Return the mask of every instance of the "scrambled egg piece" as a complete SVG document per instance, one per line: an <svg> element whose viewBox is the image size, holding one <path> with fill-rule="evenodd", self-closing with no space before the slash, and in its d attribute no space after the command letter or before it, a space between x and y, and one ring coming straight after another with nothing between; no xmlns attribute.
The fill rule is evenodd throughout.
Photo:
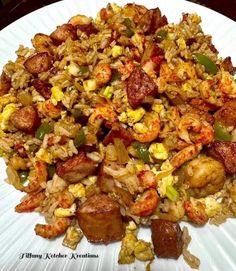
<svg viewBox="0 0 236 271"><path fill-rule="evenodd" d="M154 255L151 244L150 242L146 242L143 240L138 240L135 245L134 252L135 257L139 260L142 261L147 261L152 260L154 259Z"/></svg>
<svg viewBox="0 0 236 271"><path fill-rule="evenodd" d="M201 17L195 13L194 13L192 14L191 14L188 16L191 20L193 23L197 24L201 23Z"/></svg>
<svg viewBox="0 0 236 271"><path fill-rule="evenodd" d="M129 108L128 108L126 113L128 120L127 118L127 122L133 124L141 120L145 113L145 109L141 107L139 108L134 110Z"/></svg>
<svg viewBox="0 0 236 271"><path fill-rule="evenodd" d="M68 189L70 193L72 193L75 198L78 198L85 197L85 188L83 184L81 183L75 183L77 184L72 184L68 186Z"/></svg>
<svg viewBox="0 0 236 271"><path fill-rule="evenodd" d="M54 210L54 215L57 217L63 218L64 217L69 217L74 215L76 210L76 205L77 204L73 203L70 208L58 208Z"/></svg>
<svg viewBox="0 0 236 271"><path fill-rule="evenodd" d="M158 113L162 113L160 112L164 111L164 105L162 104L157 103L153 103L152 108L152 110Z"/></svg>
<svg viewBox="0 0 236 271"><path fill-rule="evenodd" d="M136 133L143 134L147 132L148 132L148 127L147 127L142 123L135 123L133 129L134 127L134 130Z"/></svg>
<svg viewBox="0 0 236 271"><path fill-rule="evenodd" d="M174 182L174 176L173 178L172 174L171 174L167 175L168 176L162 178L158 183L158 191L161 197L165 197L166 193L166 190L167 186L172 186Z"/></svg>
<svg viewBox="0 0 236 271"><path fill-rule="evenodd" d="M177 43L180 49L182 50L186 49L187 45L186 47L186 42L185 41L181 36L177 41Z"/></svg>
<svg viewBox="0 0 236 271"><path fill-rule="evenodd" d="M111 52L112 52L112 56L115 58L121 55L122 55L123 51L123 48L121 46L117 45L116 45L112 47Z"/></svg>
<svg viewBox="0 0 236 271"><path fill-rule="evenodd" d="M83 86L86 92L87 91L93 91L97 89L97 83L95 79L87 79L89 80L85 80L83 83Z"/></svg>
<svg viewBox="0 0 236 271"><path fill-rule="evenodd" d="M128 119L126 114L127 113L123 112L118 116L119 121L123 123L126 123Z"/></svg>
<svg viewBox="0 0 236 271"><path fill-rule="evenodd" d="M142 171L144 169L145 165L143 161L139 160L138 160L136 164L135 165L135 166L137 170L138 171Z"/></svg>
<svg viewBox="0 0 236 271"><path fill-rule="evenodd" d="M64 97L64 94L61 87L57 86L53 86L51 89L52 94L51 95L51 100L53 104L53 105L57 105L57 104L60 100L61 102Z"/></svg>
<svg viewBox="0 0 236 271"><path fill-rule="evenodd" d="M82 239L83 235L82 231L79 228L71 226L67 229L66 234L63 240L63 245L72 249L75 250L77 246L81 239Z"/></svg>
<svg viewBox="0 0 236 271"><path fill-rule="evenodd" d="M10 103L6 105L3 110L1 114L0 115L0 127L3 131L5 129L8 121L13 112L17 110L16 104L12 103Z"/></svg>
<svg viewBox="0 0 236 271"><path fill-rule="evenodd" d="M10 103L14 103L17 102L17 98L14 96L10 94L5 94L5 95L0 97L0 108L1 108Z"/></svg>
<svg viewBox="0 0 236 271"><path fill-rule="evenodd" d="M167 160L163 162L161 166L161 169L162 171L173 170L173 165L169 162L171 161Z"/></svg>
<svg viewBox="0 0 236 271"><path fill-rule="evenodd" d="M80 69L78 65L74 63L71 63L67 68L69 73L74 76L78 76L78 75L80 71Z"/></svg>
<svg viewBox="0 0 236 271"><path fill-rule="evenodd" d="M209 218L214 217L214 216L222 211L222 207L221 203L217 201L217 199L214 194L214 196L209 196L203 199L200 199L199 201L205 204L205 211L207 215Z"/></svg>
<svg viewBox="0 0 236 271"><path fill-rule="evenodd" d="M129 264L134 262L135 261L135 257L140 260L142 261L146 261L151 260L154 258L154 254L152 248L151 243L140 240L137 239L137 228L136 224L132 221L126 226L126 232L125 236L122 240L121 249L119 253L118 263L123 264Z"/></svg>
<svg viewBox="0 0 236 271"><path fill-rule="evenodd" d="M150 153L154 158L162 160L166 160L168 157L168 151L164 145L165 144L159 143L154 143L150 145L149 150Z"/></svg>
<svg viewBox="0 0 236 271"><path fill-rule="evenodd" d="M121 251L120 249L118 260L119 264L129 264L134 262L135 261L135 257L134 253L135 245L137 241L137 239L136 234L131 231L130 232L128 231L123 239L122 238Z"/></svg>
<svg viewBox="0 0 236 271"><path fill-rule="evenodd" d="M90 176L86 178L81 181L83 184L84 185L88 186L91 185L95 184L97 180L97 176Z"/></svg>
<svg viewBox="0 0 236 271"><path fill-rule="evenodd" d="M52 154L45 149L44 148L40 148L36 154L35 154L37 158L49 164L52 164L53 160L53 158Z"/></svg>

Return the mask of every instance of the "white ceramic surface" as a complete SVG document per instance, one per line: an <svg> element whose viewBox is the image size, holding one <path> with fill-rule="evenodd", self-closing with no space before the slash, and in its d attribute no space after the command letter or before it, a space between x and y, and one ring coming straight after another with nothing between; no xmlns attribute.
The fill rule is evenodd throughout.
<svg viewBox="0 0 236 271"><path fill-rule="evenodd" d="M120 244L118 243L107 245L93 245L87 242L84 238L75 252L61 246L62 238L51 241L40 238L34 234L34 227L36 223L45 221L42 217L36 213L20 214L14 212L14 207L23 195L4 182L6 176L4 162L1 158L0 166L0 271L15 271L49 271L71 270L92 271L145 270L145 264L138 261L131 265L118 265L117 261ZM65 0L40 9L18 20L0 31L0 69L9 60L15 60L15 52L20 44L31 47L30 40L34 34L40 32L48 34L54 30L56 26L66 22L72 16L79 13L94 17L99 10L107 4L108 0ZM199 228L188 225L192 239L190 250L201 259L200 271L236 271L236 221L232 219L219 227L209 225ZM157 1L145 0L135 0L139 4L144 4L150 8L159 6L170 22L179 22L182 12L196 12L202 16L202 26L205 32L211 34L215 45L222 57L230 56L236 65L236 23L222 15L204 7L181 0L161 0ZM191 270L180 257L177 261L171 260L155 259L151 266L152 271L157 271ZM150 229L142 229L138 236L150 241ZM79 255L87 254L98 255L98 258L83 258ZM128 0L117 0L116 2L121 5L125 4ZM66 255L66 257L54 258L55 255Z"/></svg>

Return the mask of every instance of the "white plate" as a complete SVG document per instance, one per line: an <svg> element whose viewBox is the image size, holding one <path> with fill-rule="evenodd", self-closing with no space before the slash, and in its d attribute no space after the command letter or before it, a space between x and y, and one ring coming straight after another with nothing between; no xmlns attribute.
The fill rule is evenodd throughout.
<svg viewBox="0 0 236 271"><path fill-rule="evenodd" d="M107 246L103 245L93 245L87 242L84 238L74 253L61 245L62 238L50 241L34 235L34 225L45 220L36 213L24 214L14 213L14 208L21 198L22 194L3 182L5 176L5 166L3 160L0 160L0 174L1 178L0 187L0 271L7 271L16 270L23 271L34 270L38 271L55 270L107 271L116 270L145 270L145 264L138 261L131 265L118 265L117 260L120 243L111 244ZM88 0L84 1L64 0L36 11L18 20L7 27L0 32L0 69L9 60L15 60L15 52L20 44L31 46L30 40L37 32L48 33L53 31L56 26L68 21L70 17L78 13L94 17L99 10L107 4L108 0ZM236 270L236 220L228 220L225 224L219 227L209 225L202 228L198 228L188 225L192 240L190 247L191 251L201 259L200 271L231 271ZM161 0L157 1L137 0L136 3L145 5L150 8L159 6L170 22L179 22L182 12L196 12L202 16L202 26L205 32L211 34L215 45L222 57L231 56L235 65L236 62L236 26L235 22L218 13L204 7L181 0ZM190 270L181 257L177 261L171 260L155 259L151 266L151 270L165 271L182 270ZM150 230L141 229L139 236L150 241ZM98 258L82 258L85 253L98 255ZM127 0L116 0L121 5L125 4ZM53 254L60 257L53 259ZM52 255L50 259L45 256ZM41 259L36 257L41 255ZM61 257L66 254L66 258ZM19 258L23 255L23 259Z"/></svg>

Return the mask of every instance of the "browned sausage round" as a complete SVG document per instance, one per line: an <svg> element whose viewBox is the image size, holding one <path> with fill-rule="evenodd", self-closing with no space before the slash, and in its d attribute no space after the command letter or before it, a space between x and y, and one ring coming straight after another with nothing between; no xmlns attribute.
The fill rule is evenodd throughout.
<svg viewBox="0 0 236 271"><path fill-rule="evenodd" d="M80 31L85 32L87 36L90 36L92 34L97 34L98 32L98 31L94 26L92 23L88 23L90 24L77 25L77 27Z"/></svg>
<svg viewBox="0 0 236 271"><path fill-rule="evenodd" d="M52 32L50 36L55 44L58 45L62 43L68 39L69 38L73 39L71 40L76 40L77 38L77 34L76 27L71 24L64 24L62 25L57 27L57 29L53 32Z"/></svg>
<svg viewBox="0 0 236 271"><path fill-rule="evenodd" d="M215 120L222 123L223 124L227 126L236 126L236 99L230 101L225 103L223 107L214 114Z"/></svg>
<svg viewBox="0 0 236 271"><path fill-rule="evenodd" d="M56 172L60 177L69 182L74 183L78 182L87 176L93 174L97 166L97 164L92 160L86 156L85 152L81 151L80 150L79 154L71 158L64 162L60 162L58 163L56 168Z"/></svg>
<svg viewBox="0 0 236 271"><path fill-rule="evenodd" d="M35 54L27 59L24 63L24 65L27 71L32 74L38 74L42 72L44 72L50 69L52 65L52 59L50 55L46 52L43 52Z"/></svg>
<svg viewBox="0 0 236 271"><path fill-rule="evenodd" d="M232 63L231 58L229 55L228 57L226 57L223 61L221 65L222 66L224 70L228 71L230 74L234 75L236 71L236 67L234 67Z"/></svg>
<svg viewBox="0 0 236 271"><path fill-rule="evenodd" d="M227 173L233 174L236 173L236 161L235 156L236 158L236 143L230 142L217 141L213 142L209 150L209 154L217 160L218 160L223 163L224 166Z"/></svg>
<svg viewBox="0 0 236 271"><path fill-rule="evenodd" d="M121 217L119 204L113 200L108 196L104 194L97 194L87 199L79 208L77 212L78 223L87 239L91 242L96 243L105 243L105 244L122 239L124 233L124 229Z"/></svg>
<svg viewBox="0 0 236 271"><path fill-rule="evenodd" d="M155 219L151 221L152 240L154 247L154 251L157 256L161 258L172 258L177 259L182 253L183 245L182 232L180 228L178 223L160 219Z"/></svg>
<svg viewBox="0 0 236 271"><path fill-rule="evenodd" d="M157 94L157 88L152 78L142 69L136 66L128 79L127 84L127 91L128 101L131 107L133 108L137 108L143 101L146 96L153 96Z"/></svg>
<svg viewBox="0 0 236 271"><path fill-rule="evenodd" d="M105 137L102 144L107 145L110 143L114 143L114 138L118 138L122 140L125 146L127 147L132 143L133 139L133 138L130 132L124 128L120 125L113 125L112 129Z"/></svg>
<svg viewBox="0 0 236 271"><path fill-rule="evenodd" d="M13 113L10 118L11 121L16 128L27 133L30 133L36 130L37 127L39 126L40 122L37 112L34 108L33 106L26 106Z"/></svg>
<svg viewBox="0 0 236 271"><path fill-rule="evenodd" d="M7 94L11 87L11 79L7 76L5 72L2 72L1 76L0 77L0 96L5 95L3 94Z"/></svg>
<svg viewBox="0 0 236 271"><path fill-rule="evenodd" d="M49 99L51 96L51 88L52 86L48 83L45 81L38 79L34 79L32 82L33 87L35 88L37 92L42 95L45 99Z"/></svg>
<svg viewBox="0 0 236 271"><path fill-rule="evenodd" d="M159 8L157 8L148 10L147 11L143 16L138 23L143 29L147 34L154 34L158 28L159 28L167 24L168 24L168 22L166 16L161 16L161 12Z"/></svg>

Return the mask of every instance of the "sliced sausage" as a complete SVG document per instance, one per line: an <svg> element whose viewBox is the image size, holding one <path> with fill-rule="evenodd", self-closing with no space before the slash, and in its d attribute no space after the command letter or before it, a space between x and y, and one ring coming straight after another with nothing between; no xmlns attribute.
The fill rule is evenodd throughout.
<svg viewBox="0 0 236 271"><path fill-rule="evenodd" d="M102 144L107 145L110 143L114 143L114 138L118 138L122 140L125 146L127 147L132 143L133 139L133 138L130 132L124 128L120 125L114 125L111 130L105 137Z"/></svg>
<svg viewBox="0 0 236 271"><path fill-rule="evenodd" d="M52 59L50 55L46 52L43 52L35 54L27 59L24 63L25 69L30 73L35 75L46 71L50 69L52 65Z"/></svg>
<svg viewBox="0 0 236 271"><path fill-rule="evenodd" d="M26 106L13 113L10 118L11 121L16 128L24 132L29 133L30 133L36 130L40 123L40 119L39 119L37 111L35 110L33 106Z"/></svg>
<svg viewBox="0 0 236 271"><path fill-rule="evenodd" d="M37 52L44 52L53 53L54 46L53 43L52 39L48 35L40 33L37 33L31 41L33 45Z"/></svg>
<svg viewBox="0 0 236 271"><path fill-rule="evenodd" d="M89 241L93 243L105 243L105 244L122 239L124 233L124 229L121 217L119 204L106 195L104 194L97 194L87 199L79 208L77 212L78 223L84 234Z"/></svg>
<svg viewBox="0 0 236 271"><path fill-rule="evenodd" d="M236 143L230 142L217 141L213 142L209 150L209 154L214 158L217 160L218 160L223 163L224 166L227 173L231 174L235 174L236 172L236 161L235 156L236 158Z"/></svg>
<svg viewBox="0 0 236 271"><path fill-rule="evenodd" d="M85 33L86 33L87 36L90 36L92 34L97 34L98 32L98 31L92 23L88 23L90 24L77 25L77 28L81 31Z"/></svg>
<svg viewBox="0 0 236 271"><path fill-rule="evenodd" d="M114 180L112 176L109 175L104 172L104 166L106 163L106 161L103 161L100 166L99 169L97 181L97 184L101 191L107 193L108 193L112 192L115 186Z"/></svg>
<svg viewBox="0 0 236 271"><path fill-rule="evenodd" d="M152 240L154 247L154 251L157 256L161 258L171 258L178 259L178 258L182 253L183 245L182 232L178 223L160 219L154 219L151 223Z"/></svg>
<svg viewBox="0 0 236 271"><path fill-rule="evenodd" d="M223 61L221 65L222 66L224 70L228 71L230 74L234 75L236 71L236 67L233 66L231 59L231 57L226 57Z"/></svg>
<svg viewBox="0 0 236 271"><path fill-rule="evenodd" d="M142 57L141 62L142 65L147 62L151 60L155 63L157 62L157 58L159 57L160 58L160 62L164 57L164 53L163 49L160 48L157 44L153 42L149 42L144 52Z"/></svg>
<svg viewBox="0 0 236 271"><path fill-rule="evenodd" d="M227 126L236 126L236 99L230 101L225 103L223 107L220 109L214 114L215 120Z"/></svg>
<svg viewBox="0 0 236 271"><path fill-rule="evenodd" d="M56 171L57 175L69 182L74 183L78 182L87 176L93 174L97 166L97 164L92 160L86 156L85 152L81 151L80 151L78 155L74 156L66 161L64 162L60 162L57 164Z"/></svg>
<svg viewBox="0 0 236 271"><path fill-rule="evenodd" d="M36 91L46 99L49 99L51 96L51 89L52 85L45 81L38 79L34 79L32 82L33 87L37 90Z"/></svg>
<svg viewBox="0 0 236 271"><path fill-rule="evenodd" d="M2 72L1 76L0 77L0 96L1 96L8 93L11 87L11 78L7 76L5 72Z"/></svg>
<svg viewBox="0 0 236 271"><path fill-rule="evenodd" d="M157 93L157 87L155 83L151 77L142 69L138 67L135 67L127 81L127 91L128 101L130 105L132 108L136 108L144 101L145 97L150 96L155 96Z"/></svg>
<svg viewBox="0 0 236 271"><path fill-rule="evenodd" d="M77 34L76 27L71 24L64 24L62 25L57 27L57 29L53 32L52 32L50 36L55 44L58 45L62 43L68 39L69 38L73 39L71 40L76 40L77 38Z"/></svg>
<svg viewBox="0 0 236 271"><path fill-rule="evenodd" d="M146 10L148 11L143 15L138 24L142 27L145 33L150 34L154 34L158 28L159 28L167 24L168 24L168 22L166 16L162 16L159 8L155 8L155 9Z"/></svg>

